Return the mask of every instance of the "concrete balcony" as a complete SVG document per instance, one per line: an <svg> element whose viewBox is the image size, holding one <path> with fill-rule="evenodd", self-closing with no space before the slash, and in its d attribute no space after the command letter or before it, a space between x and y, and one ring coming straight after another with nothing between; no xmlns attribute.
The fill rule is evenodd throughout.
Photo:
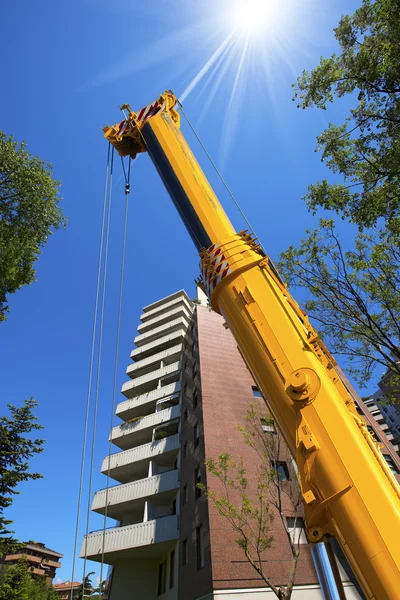
<svg viewBox="0 0 400 600"><path fill-rule="evenodd" d="M83 558L86 553L87 558L94 561L101 562L104 543L104 560L106 564L112 564L123 558L154 558L162 556L173 544L178 539L178 523L176 514L149 521L117 528L106 529L105 533L101 530L92 532L84 539L79 557Z"/></svg>
<svg viewBox="0 0 400 600"><path fill-rule="evenodd" d="M117 405L116 412L117 416L124 420L129 420L138 416L144 416L155 412L157 402L164 398L178 395L182 389L179 381L177 381L147 393L143 394L122 402Z"/></svg>
<svg viewBox="0 0 400 600"><path fill-rule="evenodd" d="M129 365L128 366L126 371L127 375L133 379L140 377L157 369L170 364L179 361L182 354L183 348L183 344L177 344L171 348L155 354L147 358Z"/></svg>
<svg viewBox="0 0 400 600"><path fill-rule="evenodd" d="M155 427L163 423L166 423L172 420L179 420L180 416L180 406L174 406L143 417L132 423L126 423L113 428L111 435L112 441L115 445L124 450L142 445L151 442L153 438L153 431Z"/></svg>
<svg viewBox="0 0 400 600"><path fill-rule="evenodd" d="M187 321L184 317L180 317L165 324L155 328L148 332L137 336L133 339L137 347L140 347L154 341L159 338L163 337L167 334L173 333L181 329L186 329L188 325Z"/></svg>
<svg viewBox="0 0 400 600"><path fill-rule="evenodd" d="M123 384L121 391L127 398L132 398L141 394L152 391L158 388L178 380L180 377L180 362L178 361L162 368L151 372ZM161 386L158 385L161 379Z"/></svg>
<svg viewBox="0 0 400 600"><path fill-rule="evenodd" d="M169 322L175 319L180 317L184 317L188 324L191 319L192 311L182 304L179 306L177 306L169 310L157 315L138 326L137 331L141 334L145 333L151 330Z"/></svg>
<svg viewBox="0 0 400 600"><path fill-rule="evenodd" d="M181 327L180 329L171 332L157 339L140 346L131 352L131 358L136 361L141 360L162 351L172 347L178 343L182 343L186 335L186 327Z"/></svg>
<svg viewBox="0 0 400 600"><path fill-rule="evenodd" d="M188 310L192 310L192 304L186 294L180 293L169 298L166 298L161 301L152 304L146 307L142 310L144 311L140 318L141 321L144 322L149 319L153 319L156 315L160 315L168 311L177 306L181 305L185 306Z"/></svg>
<svg viewBox="0 0 400 600"><path fill-rule="evenodd" d="M154 504L169 505L175 497L179 487L178 469L175 469L150 477L118 486L110 487L107 494L107 490L102 490L96 493L94 497L91 510L101 514L105 514L106 506L106 502L108 503L107 516L122 522L126 515L143 515L145 502L151 499Z"/></svg>
<svg viewBox="0 0 400 600"><path fill-rule="evenodd" d="M101 472L106 475L110 464L110 477L121 483L126 483L146 478L148 471L150 460L154 461L157 466L160 470L167 470L172 469L180 447L179 435L175 434L156 441L111 455L110 461L108 455L102 462Z"/></svg>

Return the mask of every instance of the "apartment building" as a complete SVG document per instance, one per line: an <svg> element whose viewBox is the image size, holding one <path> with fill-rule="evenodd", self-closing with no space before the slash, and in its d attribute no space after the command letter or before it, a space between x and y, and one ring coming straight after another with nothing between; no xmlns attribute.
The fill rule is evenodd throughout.
<svg viewBox="0 0 400 600"><path fill-rule="evenodd" d="M123 422L112 429L112 440L118 451L103 460L101 471L112 479L109 490L99 490L93 498L92 511L107 515L118 522L117 527L90 533L82 545L81 556L99 562L104 552L104 563L113 566L109 600L238 600L260 600L275 597L247 561L235 543L236 535L196 485L201 482L208 485L204 459L228 452L237 457L242 456L251 474L255 464L254 451L244 445L238 427L243 424L250 402L260 401L260 395L229 331L225 328L222 317L210 309L203 294L193 303L182 290L144 308L127 372L130 379L121 387L125 399L117 406L116 413ZM275 584L286 584L291 558L285 529L292 527L289 513L285 525L277 518L273 525L274 544L263 555L263 563ZM306 539L303 534L293 600L321 600L322 596ZM350 576L338 565L348 600L360 599ZM380 428L366 409L374 432Z"/></svg>
<svg viewBox="0 0 400 600"><path fill-rule="evenodd" d="M364 399L364 403L377 423L378 423L381 429L385 433L386 437L390 442L397 454L399 454L400 448L400 422L398 427L394 415L393 417L393 412L396 416L400 414L399 407L392 405L387 405L380 402L380 396L382 396L382 391L377 391L368 399Z"/></svg>
<svg viewBox="0 0 400 600"><path fill-rule="evenodd" d="M46 547L44 543L36 543L34 544L27 544L16 553L6 555L3 560L7 564L11 565L23 559L27 562L32 573L45 578L48 585L51 585L56 573L57 568L61 567L60 559L63 558L63 555Z"/></svg>
<svg viewBox="0 0 400 600"><path fill-rule="evenodd" d="M76 582L66 581L59 584L55 584L53 587L54 591L60 600L73 600L78 594L82 589L82 582Z"/></svg>

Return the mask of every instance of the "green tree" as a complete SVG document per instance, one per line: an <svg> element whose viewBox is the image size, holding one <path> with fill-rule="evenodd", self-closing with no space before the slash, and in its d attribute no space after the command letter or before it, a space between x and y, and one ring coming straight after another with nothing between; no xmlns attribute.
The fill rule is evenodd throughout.
<svg viewBox="0 0 400 600"><path fill-rule="evenodd" d="M322 152L322 160L335 176L334 182L323 180L309 186L305 199L309 210L314 214L321 208L335 213L355 224L359 232L351 243L342 243L333 220L321 220L316 231L309 231L298 248L291 246L282 254L279 266L282 276L290 286L302 288L306 296L305 309L317 323L318 331L335 355L345 357L350 372L362 387L367 383L377 368L388 370L390 399L394 399L400 390L399 343L400 332L398 291L400 276L399 234L400 230L400 12L397 0L363 0L359 9L352 15L344 15L334 32L341 52L324 59L310 72L304 71L295 85L295 98L303 109L314 106L324 110L336 99L348 96L353 105L342 125L330 124L317 139L317 150Z"/></svg>
<svg viewBox="0 0 400 600"><path fill-rule="evenodd" d="M0 558L6 554L14 551L18 546L18 542L12 536L13 531L8 530L13 521L4 519L4 509L10 506L13 501L13 496L19 493L16 488L20 482L43 477L38 473L29 471L29 460L33 455L43 451L44 439L30 438L31 433L44 428L37 423L37 418L33 413L33 409L37 406L37 402L32 398L25 401L23 406L18 408L8 404L10 416L4 416L0 418Z"/></svg>
<svg viewBox="0 0 400 600"><path fill-rule="evenodd" d="M293 461L280 435L276 430L273 420L265 415L258 405L252 404L249 408L244 427L239 428L243 436L244 443L253 449L259 460L259 465L256 476L249 481L243 459L237 460L227 453L221 453L217 459L210 458L205 461L212 483L207 488L202 484L197 484L205 493L218 513L226 520L237 535L236 543L243 552L248 562L279 600L289 600L292 595L298 561L300 554L300 537L302 522L300 515L302 497ZM292 557L285 585L276 585L269 576L265 567L268 563L266 551L274 545L273 524L275 518L279 518L283 526ZM289 478L283 478L278 466L282 460L287 464ZM288 529L287 517L289 512L294 521L292 530Z"/></svg>
<svg viewBox="0 0 400 600"><path fill-rule="evenodd" d="M92 576L96 573L92 572L91 572L86 575L84 579L83 586L78 590L73 593L73 600L84 600L84 598L89 598L94 590L93 589L92 580Z"/></svg>
<svg viewBox="0 0 400 600"><path fill-rule="evenodd" d="M59 205L60 198L58 193L59 183L51 177L51 165L28 153L25 142L20 144L0 131L0 321L5 319L5 313L8 309L6 302L7 295L13 293L24 285L32 283L35 278L34 264L52 231L66 223Z"/></svg>
<svg viewBox="0 0 400 600"><path fill-rule="evenodd" d="M319 333L335 356L344 356L347 360L348 370L361 387L365 387L377 367L392 373L391 381L393 394L400 393L400 238L387 231L372 231L361 233L356 237L354 248L345 250L332 220L321 220L319 228L308 233L308 237L302 241L298 248L291 246L282 254L279 269L282 277L289 286L305 289L309 295L304 307L309 316L317 322Z"/></svg>
<svg viewBox="0 0 400 600"><path fill-rule="evenodd" d="M304 71L295 85L295 98L303 109L314 106L323 109L336 98L349 95L354 104L343 124L331 124L317 139L317 150L322 151L322 160L341 181L333 183L323 180L311 185L305 198L312 211L320 207L335 211L355 223L361 228L375 226L381 217L392 231L400 233L400 9L398 0L363 0L361 7L352 15L343 16L334 33L340 47L340 53L321 59L319 65L310 72Z"/></svg>
<svg viewBox="0 0 400 600"><path fill-rule="evenodd" d="M44 578L33 576L29 571L28 563L23 560L11 566L2 565L0 571L0 600L57 600L58 597L52 588L48 586Z"/></svg>

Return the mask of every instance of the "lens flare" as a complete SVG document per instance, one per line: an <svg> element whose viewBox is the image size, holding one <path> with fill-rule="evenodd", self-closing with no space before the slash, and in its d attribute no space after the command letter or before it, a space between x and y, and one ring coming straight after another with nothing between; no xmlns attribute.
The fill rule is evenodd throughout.
<svg viewBox="0 0 400 600"><path fill-rule="evenodd" d="M258 36L268 32L279 26L279 18L282 13L282 8L279 12L276 0L238 0L233 6L233 12L232 17L233 25L238 31L251 37Z"/></svg>

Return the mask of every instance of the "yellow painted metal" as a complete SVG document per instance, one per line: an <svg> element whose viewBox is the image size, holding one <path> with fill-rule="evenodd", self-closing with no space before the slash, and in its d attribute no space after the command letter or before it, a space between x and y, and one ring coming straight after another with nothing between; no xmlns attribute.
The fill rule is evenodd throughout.
<svg viewBox="0 0 400 600"><path fill-rule="evenodd" d="M148 121L214 246L201 252L203 279L213 308L223 316L297 463L302 488L309 541L317 542L331 535L337 538L369 600L400 600L400 489L364 421L357 413L353 400L335 368L335 361L321 342L305 315L283 285L269 259L261 254L256 243L246 234L236 234L171 116L160 113ZM218 261L222 255L224 261L222 270Z"/></svg>
<svg viewBox="0 0 400 600"><path fill-rule="evenodd" d="M221 250L232 271L214 287L211 297L212 307L223 315L297 463L302 487L309 541L319 541L330 535L338 539L367 597L376 600L396 600L400 598L400 489L364 422L357 413L353 401L336 371L333 360L310 325L307 318L278 279L269 260L262 257L237 235L220 242ZM215 266L205 250L201 259L206 268L206 284L215 276Z"/></svg>
<svg viewBox="0 0 400 600"><path fill-rule="evenodd" d="M180 130L175 125L168 113L160 112L148 122L173 170L184 190L191 204L209 237L212 244L228 236L233 235L235 231L213 190Z"/></svg>

